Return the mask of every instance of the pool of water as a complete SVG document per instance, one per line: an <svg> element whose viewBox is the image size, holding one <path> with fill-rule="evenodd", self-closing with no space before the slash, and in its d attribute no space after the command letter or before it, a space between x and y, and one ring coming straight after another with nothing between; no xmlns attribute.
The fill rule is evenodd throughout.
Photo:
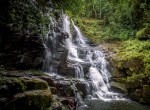
<svg viewBox="0 0 150 110"><path fill-rule="evenodd" d="M142 105L132 101L128 100L122 101L124 100L117 101L113 101L107 102L100 100L85 100L85 102L87 106L81 107L77 109L80 110L150 110L150 107L145 105Z"/></svg>

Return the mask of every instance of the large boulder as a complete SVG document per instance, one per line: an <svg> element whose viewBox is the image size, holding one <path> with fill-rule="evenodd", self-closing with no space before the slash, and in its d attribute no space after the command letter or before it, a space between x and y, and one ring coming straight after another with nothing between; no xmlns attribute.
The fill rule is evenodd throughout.
<svg viewBox="0 0 150 110"><path fill-rule="evenodd" d="M48 89L48 85L47 82L46 82L43 80L36 78L22 77L18 78L12 77L1 77L0 80L0 97L8 97L14 95L14 94L23 92L27 90L43 90Z"/></svg>
<svg viewBox="0 0 150 110"><path fill-rule="evenodd" d="M76 70L76 66L77 66L76 62L72 62L68 60L67 55L68 57L68 50L66 50L61 56L61 60L59 64L58 65L58 69L57 67L58 73L59 74L70 77L75 77L76 75L75 76Z"/></svg>
<svg viewBox="0 0 150 110"><path fill-rule="evenodd" d="M50 107L50 106L52 99L52 95L50 91L48 90L36 90L32 91L29 91L17 94L13 96L13 99L10 98L6 98L5 101L1 103L2 105L2 109L5 110L11 110L9 109L18 110L43 110Z"/></svg>
<svg viewBox="0 0 150 110"><path fill-rule="evenodd" d="M75 85L78 90L83 97L85 98L86 96L91 94L91 89L89 83L88 83L84 81L81 81L79 82Z"/></svg>
<svg viewBox="0 0 150 110"><path fill-rule="evenodd" d="M123 76L130 76L134 73L138 74L143 72L144 70L144 66L143 57L141 56L135 56L131 58L118 58L117 56L112 58L111 57L110 62L111 66L114 68L112 72L113 76L120 76L118 77Z"/></svg>

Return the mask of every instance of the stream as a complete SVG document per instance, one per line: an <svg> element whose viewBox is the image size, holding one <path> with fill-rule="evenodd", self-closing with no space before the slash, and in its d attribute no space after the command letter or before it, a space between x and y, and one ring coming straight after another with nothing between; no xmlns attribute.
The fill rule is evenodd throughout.
<svg viewBox="0 0 150 110"><path fill-rule="evenodd" d="M90 43L88 39L82 34L80 30L75 24L67 15L63 14L62 19L62 26L60 26L63 31L62 35L59 35L60 32L53 28L51 27L56 27L57 24L56 21L51 18L50 18L52 22L51 26L49 26L52 31L46 36L47 41L45 44L45 53L44 70L50 75L56 75L54 76L61 78L62 77L66 79L73 79L78 81L78 85L73 85L75 86L82 91L82 94L79 92L76 93L77 102L77 106L76 110L150 110L150 108L149 107L138 104L137 103L125 98L122 94L118 93L112 91L109 83L111 76L111 74L108 69L109 65L102 50L99 48ZM64 36L64 38L57 39L61 36Z"/></svg>

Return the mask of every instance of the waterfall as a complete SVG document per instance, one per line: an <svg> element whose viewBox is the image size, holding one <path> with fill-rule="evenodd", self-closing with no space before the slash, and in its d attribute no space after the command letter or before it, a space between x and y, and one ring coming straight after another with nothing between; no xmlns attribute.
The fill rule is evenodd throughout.
<svg viewBox="0 0 150 110"><path fill-rule="evenodd" d="M98 98L106 101L113 100L119 100L120 98L120 94L115 93L111 91L110 90L109 80L111 76L107 68L108 64L107 59L106 61L105 56L100 50L96 50L89 45L86 41L86 40L80 31L80 29L75 25L73 21L72 22L73 28L76 34L75 35L75 36L72 35L70 29L70 21L68 16L64 15L63 20L64 30L68 33L69 37L70 38L66 39L66 46L69 52L68 57L68 59L72 60L74 62L78 62L78 66L76 65L77 76L78 78L82 78L91 85L91 94L93 98ZM90 64L90 66L88 69L88 73L86 74L88 78L85 78L85 74L82 66L84 64ZM84 54L81 59L78 51L81 50L79 51L84 51L86 50L85 54ZM74 43L73 39L77 41Z"/></svg>
<svg viewBox="0 0 150 110"><path fill-rule="evenodd" d="M70 18L64 14L62 17L62 26L58 26L58 25L54 19L50 18L51 22L51 24L49 27L50 30L47 35L45 39L45 51L44 70L46 71L50 74L55 74L55 75L60 77L62 76L67 78L69 77L74 78L78 80L79 86L81 83L81 89L83 84L84 85L83 89L85 94L84 93L86 99L97 99L105 101L117 100L121 100L123 99L121 94L115 93L111 91L110 87L109 82L111 75L107 67L109 63L107 61L103 52L99 49L99 50L94 46L90 45L88 39L84 37L80 30ZM79 105L83 107L85 105L84 100L80 95L81 94L77 93L78 105L79 107Z"/></svg>
<svg viewBox="0 0 150 110"><path fill-rule="evenodd" d="M132 108L132 104L126 102L128 102L129 101L124 98L123 98L122 94L111 91L111 87L109 83L111 76L111 75L108 69L109 64L106 59L104 54L99 47L94 46L96 45L91 44L89 40L82 34L80 30L70 18L64 14L63 14L60 21L59 22L54 19L55 18L50 17L51 22L49 26L49 31L46 36L44 41L45 53L45 57L43 63L43 70L56 81L56 84L60 85L65 88L67 86L68 86L72 87L74 91L74 95L72 97L76 97L75 101L77 101L76 106L76 110L107 110L111 108L113 105L113 109L116 110L128 110L128 106L127 109L120 109L119 107L115 109L119 103L121 108L122 106L121 104L125 105L125 103L129 104L130 108ZM142 109L137 109L140 110Z"/></svg>

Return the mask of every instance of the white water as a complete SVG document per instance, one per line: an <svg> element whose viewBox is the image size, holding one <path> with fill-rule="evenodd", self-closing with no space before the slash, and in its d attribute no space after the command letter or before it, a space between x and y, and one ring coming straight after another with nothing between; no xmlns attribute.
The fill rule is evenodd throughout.
<svg viewBox="0 0 150 110"><path fill-rule="evenodd" d="M119 100L123 99L120 95L111 91L110 90L109 80L111 76L107 68L108 64L108 63L105 58L105 56L100 50L96 50L86 43L86 40L81 33L79 29L74 23L72 20L72 23L73 27L76 34L74 37L71 33L70 26L70 21L68 16L64 15L63 18L63 25L64 31L66 31L68 33L69 37L70 38L66 39L66 46L69 52L68 55L68 60L70 60L73 62L78 62L76 66L75 64L76 72L76 78L83 79L91 85L91 95L93 98L97 98L106 101L115 100ZM90 66L88 69L88 73L86 73L86 76L89 78L85 78L85 73L84 73L82 65L83 63L86 64L90 64ZM85 53L82 57L81 59L79 56L79 50L82 51L86 52ZM76 43L74 43L74 40L76 40Z"/></svg>

